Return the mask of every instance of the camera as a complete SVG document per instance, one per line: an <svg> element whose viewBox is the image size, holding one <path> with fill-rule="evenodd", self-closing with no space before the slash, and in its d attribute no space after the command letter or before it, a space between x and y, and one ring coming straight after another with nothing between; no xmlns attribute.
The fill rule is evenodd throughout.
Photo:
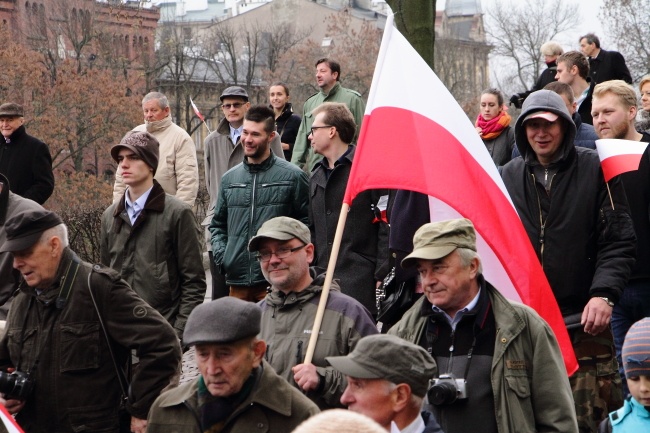
<svg viewBox="0 0 650 433"><path fill-rule="evenodd" d="M10 399L25 400L33 390L34 384L33 380L28 376L30 374L19 371L15 371L11 373L0 372L0 392L4 394L6 399Z"/></svg>
<svg viewBox="0 0 650 433"><path fill-rule="evenodd" d="M433 383L427 394L429 403L438 406L451 404L458 400L467 398L466 380L462 378L458 379L452 374L441 374L438 379L433 379Z"/></svg>

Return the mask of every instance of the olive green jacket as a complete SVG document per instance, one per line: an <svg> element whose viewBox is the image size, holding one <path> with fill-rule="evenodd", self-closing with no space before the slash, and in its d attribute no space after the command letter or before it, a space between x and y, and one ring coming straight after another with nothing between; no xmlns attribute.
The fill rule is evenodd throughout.
<svg viewBox="0 0 650 433"><path fill-rule="evenodd" d="M263 360L261 374L251 393L233 412L227 420L221 433L289 433L303 421L319 412L317 406L275 373L271 366ZM198 401L197 391L199 378L164 393L155 401L151 409L148 420L147 433L202 433L199 422Z"/></svg>
<svg viewBox="0 0 650 433"><path fill-rule="evenodd" d="M499 433L529 433L538 432L577 433L578 429L573 400L568 378L559 347L553 332L546 322L532 309L524 305L506 300L494 287L487 283L482 287L487 289L492 304L497 331L493 358L491 379L497 425ZM428 302L423 295L393 328L387 333L399 336L408 341L419 344L426 329L427 319L420 314L423 302Z"/></svg>

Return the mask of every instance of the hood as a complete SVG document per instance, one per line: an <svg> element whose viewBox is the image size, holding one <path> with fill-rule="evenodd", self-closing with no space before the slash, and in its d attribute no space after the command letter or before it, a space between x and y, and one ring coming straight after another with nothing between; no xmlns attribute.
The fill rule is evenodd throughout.
<svg viewBox="0 0 650 433"><path fill-rule="evenodd" d="M522 107L522 111L515 125L515 132L516 144L522 156L527 163L530 162L536 163L537 159L528 141L523 123L524 119L530 114L539 111L547 111L556 114L565 121L566 127L563 141L561 145L562 160L567 158L571 152L575 152L574 143L576 132L576 126L561 97L557 94L549 90L541 90L531 93L525 100Z"/></svg>

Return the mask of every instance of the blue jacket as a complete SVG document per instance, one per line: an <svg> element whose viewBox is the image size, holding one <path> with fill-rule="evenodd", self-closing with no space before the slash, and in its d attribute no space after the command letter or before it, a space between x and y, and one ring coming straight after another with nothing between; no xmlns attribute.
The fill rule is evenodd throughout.
<svg viewBox="0 0 650 433"><path fill-rule="evenodd" d="M616 411L610 413L608 417L599 425L598 433L633 433L650 431L650 412L632 397L629 397L621 408Z"/></svg>

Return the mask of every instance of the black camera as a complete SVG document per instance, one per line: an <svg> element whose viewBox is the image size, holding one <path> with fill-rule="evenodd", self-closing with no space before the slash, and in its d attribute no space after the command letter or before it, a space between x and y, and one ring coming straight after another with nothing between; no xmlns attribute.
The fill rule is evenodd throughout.
<svg viewBox="0 0 650 433"><path fill-rule="evenodd" d="M10 399L25 400L33 390L34 384L28 373L17 371L11 372L13 373L0 372L0 392L4 394L6 399Z"/></svg>
<svg viewBox="0 0 650 433"><path fill-rule="evenodd" d="M467 398L466 381L465 379L458 379L452 374L441 374L438 379L433 379L433 383L427 394L429 403L438 406L451 404L458 400Z"/></svg>

